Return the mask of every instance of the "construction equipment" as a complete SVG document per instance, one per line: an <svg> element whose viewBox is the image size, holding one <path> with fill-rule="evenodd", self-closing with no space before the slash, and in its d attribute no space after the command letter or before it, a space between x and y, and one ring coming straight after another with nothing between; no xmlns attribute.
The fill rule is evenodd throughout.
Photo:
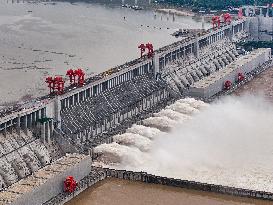
<svg viewBox="0 0 273 205"><path fill-rule="evenodd" d="M230 24L232 22L232 18L230 14L229 13L225 13L224 15L223 13L224 23L226 24Z"/></svg>
<svg viewBox="0 0 273 205"><path fill-rule="evenodd" d="M81 69L74 70L70 69L68 70L67 71L66 75L69 76L71 86L72 85L77 84L79 86L83 86L85 78L84 79L85 74L83 70ZM76 77L78 77L77 82L76 81Z"/></svg>
<svg viewBox="0 0 273 205"><path fill-rule="evenodd" d="M213 15L212 20L213 29L220 28L220 17L218 16L214 16Z"/></svg>
<svg viewBox="0 0 273 205"><path fill-rule="evenodd" d="M242 73L238 73L238 82L240 82L244 80L245 78L243 74Z"/></svg>
<svg viewBox="0 0 273 205"><path fill-rule="evenodd" d="M148 50L148 56L149 58L153 56L154 53L153 46L151 43L147 43L146 46L146 47Z"/></svg>
<svg viewBox="0 0 273 205"><path fill-rule="evenodd" d="M64 81L62 77L61 76L57 76L53 78L51 77L47 77L45 82L47 83L50 90L50 94L55 94L59 95L63 93L64 89Z"/></svg>
<svg viewBox="0 0 273 205"><path fill-rule="evenodd" d="M141 57L143 57L144 54L145 52L147 48L148 52L147 54L149 58L153 56L154 53L153 46L151 43L147 43L145 46L145 44L141 44L137 47L140 49L141 53Z"/></svg>
<svg viewBox="0 0 273 205"><path fill-rule="evenodd" d="M141 53L141 58L145 52L146 48L147 47L143 44L141 44L137 47L140 49Z"/></svg>

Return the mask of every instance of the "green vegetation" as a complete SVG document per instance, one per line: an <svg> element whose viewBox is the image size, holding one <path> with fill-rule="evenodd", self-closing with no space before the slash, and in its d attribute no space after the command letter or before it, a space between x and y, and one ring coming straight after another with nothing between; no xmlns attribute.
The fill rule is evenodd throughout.
<svg viewBox="0 0 273 205"><path fill-rule="evenodd" d="M245 50L249 51L253 49L262 48L269 48L273 49L273 41L251 41L247 42L241 42L236 45L243 47Z"/></svg>
<svg viewBox="0 0 273 205"><path fill-rule="evenodd" d="M238 7L242 5L254 5L255 3L258 5L267 5L268 3L271 4L273 3L273 0L165 0L166 3L184 6L189 6L194 8L197 9L197 8L202 9L226 9L229 7Z"/></svg>

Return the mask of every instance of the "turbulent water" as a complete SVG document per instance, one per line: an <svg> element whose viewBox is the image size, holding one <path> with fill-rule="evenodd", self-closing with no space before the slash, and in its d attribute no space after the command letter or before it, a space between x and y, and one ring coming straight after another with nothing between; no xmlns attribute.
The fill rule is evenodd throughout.
<svg viewBox="0 0 273 205"><path fill-rule="evenodd" d="M227 97L210 105L190 98L180 100L146 120L144 120L144 125L133 125L125 134L114 137L114 143L100 145L94 150L101 155L95 163L97 165L108 166L120 169L143 171L158 175L224 185L273 192L273 166L271 162L273 159L273 132L272 128L273 122L273 110L272 105L265 101L263 97L246 95L242 97Z"/></svg>
<svg viewBox="0 0 273 205"><path fill-rule="evenodd" d="M17 100L24 96L26 98L32 96L45 95L48 91L45 82L45 78L49 75L65 75L67 69L81 67L89 76L109 69L114 66L123 64L127 61L138 58L140 54L137 46L141 43L151 42L156 49L179 40L169 34L180 28L201 28L202 24L200 19L198 20L188 17L181 17L177 16L174 21L166 15L157 13L151 10L136 11L118 6L113 6L79 2L73 3L67 2L45 3L22 3L22 1L0 0L0 7L0 91L2 98L0 98L0 105L5 102Z"/></svg>

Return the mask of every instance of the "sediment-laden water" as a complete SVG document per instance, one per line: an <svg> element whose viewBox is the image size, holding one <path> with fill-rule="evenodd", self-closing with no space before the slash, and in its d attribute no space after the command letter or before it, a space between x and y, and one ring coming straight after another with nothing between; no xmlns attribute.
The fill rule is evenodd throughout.
<svg viewBox="0 0 273 205"><path fill-rule="evenodd" d="M17 1L6 0L0 2L0 92L2 97L0 99L0 105L6 102L17 100L24 96L24 99L34 96L43 95L48 92L45 82L45 77L49 75L65 75L67 69L81 67L89 75L107 70L112 67L119 65L136 58L140 56L138 44L150 42L154 45L155 49L179 40L169 34L180 28L201 28L202 24L200 19L194 19L191 17L176 17L175 21L168 15L157 13L151 10L147 10L135 11L131 9L121 7L121 4L114 6L95 4L80 2L73 3L67 2L53 2L27 3L27 1L16 3Z"/></svg>
<svg viewBox="0 0 273 205"><path fill-rule="evenodd" d="M211 193L189 190L179 188L160 185L151 184L147 184L139 182L122 180L116 179L107 179L88 189L70 201L65 205L129 205L145 205L149 204L164 205L210 205L249 205L253 204L260 205L267 205L271 203L267 201L256 200L237 197L223 195Z"/></svg>

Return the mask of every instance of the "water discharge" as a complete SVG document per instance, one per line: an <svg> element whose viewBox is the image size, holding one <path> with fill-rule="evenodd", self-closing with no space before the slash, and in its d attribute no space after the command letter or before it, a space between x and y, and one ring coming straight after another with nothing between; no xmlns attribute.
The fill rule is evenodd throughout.
<svg viewBox="0 0 273 205"><path fill-rule="evenodd" d="M190 98L180 100L169 106L152 117L144 121L144 125L134 125L128 129L126 134L114 137L116 142L108 145L100 145L94 151L102 154L96 163L105 166L128 170L143 171L158 175L224 185L273 192L272 176L273 166L271 162L273 159L273 132L272 128L273 120L273 108L271 104L265 101L263 97L247 95L240 97L226 97L210 105ZM103 161L100 159L107 155L117 156L114 164L109 157L108 160Z"/></svg>

